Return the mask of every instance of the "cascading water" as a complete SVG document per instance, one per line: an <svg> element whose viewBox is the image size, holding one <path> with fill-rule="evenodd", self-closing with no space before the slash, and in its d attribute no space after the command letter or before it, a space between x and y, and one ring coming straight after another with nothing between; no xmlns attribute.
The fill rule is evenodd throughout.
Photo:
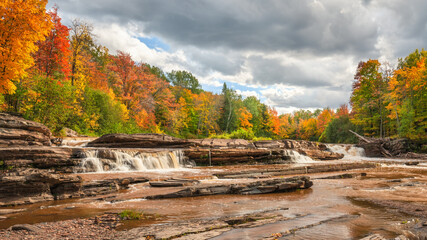
<svg viewBox="0 0 427 240"><path fill-rule="evenodd" d="M102 150L88 150L84 152L84 158L81 162L80 167L78 171L85 172L96 172L119 171L141 171L159 169L167 169L180 168L184 158L182 150L152 152L143 152L132 150L100 149Z"/></svg>
<svg viewBox="0 0 427 240"><path fill-rule="evenodd" d="M328 144L327 146L329 150L333 152L338 153L344 154L344 159L360 159L360 158L365 156L365 152L363 148L357 147L353 145L347 144Z"/></svg>
<svg viewBox="0 0 427 240"><path fill-rule="evenodd" d="M74 148L85 147L88 142L93 141L93 140L97 138L67 138L63 139L60 146L63 147L69 147Z"/></svg>
<svg viewBox="0 0 427 240"><path fill-rule="evenodd" d="M291 162L296 163L312 163L317 162L315 161L309 157L304 155L302 155L298 152L293 150L286 149L285 151L284 149L284 155L290 157Z"/></svg>

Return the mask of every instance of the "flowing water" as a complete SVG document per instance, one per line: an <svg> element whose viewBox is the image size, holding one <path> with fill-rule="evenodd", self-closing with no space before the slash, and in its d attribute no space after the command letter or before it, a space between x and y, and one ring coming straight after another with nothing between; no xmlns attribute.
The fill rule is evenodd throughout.
<svg viewBox="0 0 427 240"><path fill-rule="evenodd" d="M117 212L127 209L131 209L161 216L160 219L147 221L127 221L121 230L152 224L161 224L167 222L175 222L193 219L212 219L278 209L277 211L288 219L252 228L238 228L224 233L213 239L261 239L276 233L283 233L282 239L358 239L373 233L378 233L388 238L397 237L396 226L412 217L396 211L390 211L358 197L367 198L373 196L378 199L412 200L407 196L416 196L420 191L404 185L413 180L420 186L427 183L425 171L418 172L410 168L400 166L396 168L381 168L368 171L368 177L360 179L316 179L312 188L289 193L283 193L248 196L224 195L162 200L144 200L143 196L160 192L171 191L171 189L151 189L147 183L131 185L129 189L120 191L115 197L120 201L108 201L98 197L47 202L25 206L18 206L12 208L26 208L23 212L8 215L6 220L0 221L0 228L5 228L18 223L33 223L93 216L107 212ZM92 172L96 174L80 174L86 178L102 176L108 178L135 176L148 177L152 179L163 179L173 177L193 177L201 180L205 184L217 184L226 180L214 178L213 173L229 171L237 166L195 168L193 173L182 167L186 159L181 150L170 150L106 149L86 149L78 172ZM363 149L348 145L329 144L327 148L331 151L344 154L343 162L365 160ZM284 154L290 157L290 162L302 164L319 164L319 162L292 150L285 150ZM320 173L309 175L314 178L334 173ZM390 181L395 179L403 181L400 185ZM156 169L163 171L171 169L177 172L151 171ZM247 169L254 166L242 166L236 168ZM406 187L402 193L394 190ZM256 167L270 167L265 165Z"/></svg>
<svg viewBox="0 0 427 240"><path fill-rule="evenodd" d="M94 149L84 151L84 157L81 162L79 170L82 172L117 172L142 171L158 169L173 169L180 168L183 162L184 155L181 150L176 150L172 151L170 150L151 152L146 152L138 150L106 149L99 150Z"/></svg>
<svg viewBox="0 0 427 240"><path fill-rule="evenodd" d="M315 161L309 157L301 154L298 152L294 150L292 150L286 149L285 151L284 149L284 154L290 157L290 161L293 163L314 163L317 161Z"/></svg>
<svg viewBox="0 0 427 240"><path fill-rule="evenodd" d="M361 158L361 157L365 157L365 152L363 148L357 147L351 144L327 144L328 149L333 152L338 153L344 154L344 159L355 160L357 160Z"/></svg>

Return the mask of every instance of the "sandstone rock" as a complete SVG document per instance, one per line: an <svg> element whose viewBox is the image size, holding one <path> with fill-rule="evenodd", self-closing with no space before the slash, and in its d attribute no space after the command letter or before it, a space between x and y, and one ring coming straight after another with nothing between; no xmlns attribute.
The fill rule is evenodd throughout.
<svg viewBox="0 0 427 240"><path fill-rule="evenodd" d="M150 181L149 183L151 187L178 187L195 185L200 183L200 181L191 179L166 179L168 180L160 181Z"/></svg>
<svg viewBox="0 0 427 240"><path fill-rule="evenodd" d="M191 161L195 161L199 165L226 165L240 163L254 163L258 162L267 163L274 161L284 161L289 160L289 156L286 155L283 150L277 149L272 150L268 149L254 149L250 148L246 149L237 149L233 148L227 149L216 149L196 148L184 149L184 155Z"/></svg>
<svg viewBox="0 0 427 240"><path fill-rule="evenodd" d="M343 179L354 178L360 176L366 176L366 173L344 173L346 174L342 174L330 176L317 178L315 179Z"/></svg>
<svg viewBox="0 0 427 240"><path fill-rule="evenodd" d="M19 204L31 203L49 200L52 200L59 197L64 198L64 196L69 197L74 195L79 192L81 183L81 178L76 176L54 174L50 171L37 169L16 169L12 172L5 173L0 176L0 205Z"/></svg>
<svg viewBox="0 0 427 240"><path fill-rule="evenodd" d="M189 139L188 142L193 143L196 147L205 148L255 148L254 144L246 140L242 139Z"/></svg>
<svg viewBox="0 0 427 240"><path fill-rule="evenodd" d="M109 134L101 137L87 144L88 147L96 147L119 148L178 148L187 147L193 144L189 141L173 137L167 135L155 134Z"/></svg>
<svg viewBox="0 0 427 240"><path fill-rule="evenodd" d="M63 128L64 134L65 132L66 137L79 137L80 135L75 131L69 128Z"/></svg>
<svg viewBox="0 0 427 240"><path fill-rule="evenodd" d="M273 176L281 176L299 174L326 172L344 171L354 169L373 168L377 167L375 163L359 162L354 163L328 164L305 166L289 166L289 168L282 168L284 167L277 168L271 167L273 168L262 170L244 170L232 172L223 173L219 173L213 174L217 177L221 179L226 179L249 178L261 178L264 176L272 177Z"/></svg>
<svg viewBox="0 0 427 240"><path fill-rule="evenodd" d="M43 169L50 168L54 168L57 170L65 170L68 166L70 172L72 167L78 165L81 160L77 157L80 151L79 149L65 148L54 147L40 146L23 146L21 147L16 147L0 148L0 161L3 161L5 165L17 168L22 167L34 167Z"/></svg>
<svg viewBox="0 0 427 240"><path fill-rule="evenodd" d="M257 141L252 144L254 144L256 148L270 148L268 149L275 148L284 148L285 145L284 144L282 141L270 141L266 140L264 141Z"/></svg>
<svg viewBox="0 0 427 240"><path fill-rule="evenodd" d="M36 145L41 145L50 146L51 144L50 140L52 135L50 131L47 127L42 124L24 119L20 117L5 113L0 113L0 147L5 147L21 145L21 146Z"/></svg>
<svg viewBox="0 0 427 240"><path fill-rule="evenodd" d="M10 227L10 229L14 231L27 230L25 231L35 232L39 232L40 230L41 229L37 227L29 224L17 224Z"/></svg>
<svg viewBox="0 0 427 240"><path fill-rule="evenodd" d="M0 209L0 215L5 215L17 213L22 212L27 210L25 209Z"/></svg>
<svg viewBox="0 0 427 240"><path fill-rule="evenodd" d="M305 176L301 176L299 177L295 177L283 179L276 179L257 181L248 183L216 185L212 186L207 186L189 187L179 191L172 193L160 195L148 196L147 199L158 199L173 198L190 197L211 195L226 194L238 194L247 195L260 194L293 191L299 189L305 189L310 187L314 184L310 180L310 178Z"/></svg>
<svg viewBox="0 0 427 240"><path fill-rule="evenodd" d="M322 160L334 160L343 158L344 156L343 154L326 151L317 149L297 149L297 151L301 154L308 156L313 159Z"/></svg>

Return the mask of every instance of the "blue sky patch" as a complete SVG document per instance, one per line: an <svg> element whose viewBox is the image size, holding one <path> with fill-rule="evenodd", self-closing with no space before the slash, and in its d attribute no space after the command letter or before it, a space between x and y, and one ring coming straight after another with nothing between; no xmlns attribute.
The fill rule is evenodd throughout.
<svg viewBox="0 0 427 240"><path fill-rule="evenodd" d="M170 46L164 42L159 38L155 37L138 37L137 39L143 43L148 47L157 51L160 51L160 49L167 52L170 50Z"/></svg>

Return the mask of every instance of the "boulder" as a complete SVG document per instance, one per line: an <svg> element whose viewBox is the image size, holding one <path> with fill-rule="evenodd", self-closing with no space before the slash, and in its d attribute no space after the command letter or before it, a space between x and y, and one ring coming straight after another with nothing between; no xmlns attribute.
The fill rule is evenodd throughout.
<svg viewBox="0 0 427 240"><path fill-rule="evenodd" d="M46 146L50 146L51 144L50 138L51 140L52 135L49 129L45 126L43 124L32 121L26 120L20 117L5 113L0 113L0 147L21 146L29 146L33 145Z"/></svg>
<svg viewBox="0 0 427 240"><path fill-rule="evenodd" d="M11 225L10 230L15 231L19 231L23 230L31 232L39 232L42 230L36 226L28 224L17 224L12 226Z"/></svg>

